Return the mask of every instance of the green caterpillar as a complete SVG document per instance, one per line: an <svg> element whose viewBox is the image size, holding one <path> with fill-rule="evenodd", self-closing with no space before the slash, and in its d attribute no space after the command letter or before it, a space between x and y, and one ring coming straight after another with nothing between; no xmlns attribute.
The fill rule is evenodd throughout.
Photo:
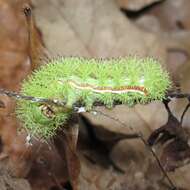
<svg viewBox="0 0 190 190"><path fill-rule="evenodd" d="M154 100L160 100L164 99L166 92L171 86L171 84L168 73L162 69L158 61L151 58L141 59L134 57L103 60L70 57L70 58L59 57L59 58L50 60L49 63L42 66L31 75L28 79L23 82L21 93L24 95L52 99L59 101L63 100L65 102L65 106L58 106L53 104L49 104L22 100L18 101L16 112L18 117L23 123L24 127L33 135L47 139L55 135L57 129L64 124L73 112L73 105L77 103L84 106L86 110L90 110L93 106L95 102L99 102L109 108L113 108L114 102L119 102L126 105L131 106L138 103L144 104Z"/></svg>

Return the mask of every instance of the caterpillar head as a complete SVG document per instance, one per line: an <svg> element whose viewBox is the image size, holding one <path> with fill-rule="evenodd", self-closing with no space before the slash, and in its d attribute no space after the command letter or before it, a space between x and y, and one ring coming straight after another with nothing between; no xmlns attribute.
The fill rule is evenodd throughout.
<svg viewBox="0 0 190 190"><path fill-rule="evenodd" d="M30 134L40 138L48 139L52 137L56 134L56 130L64 124L69 117L70 113L70 110L54 105L44 103L44 104L33 102L31 102L24 100L18 102L16 111L17 115L17 117L21 120L23 124L26 129Z"/></svg>

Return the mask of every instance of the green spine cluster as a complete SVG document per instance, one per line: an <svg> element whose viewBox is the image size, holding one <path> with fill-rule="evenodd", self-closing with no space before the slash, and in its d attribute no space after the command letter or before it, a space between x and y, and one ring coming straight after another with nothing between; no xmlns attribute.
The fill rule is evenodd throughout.
<svg viewBox="0 0 190 190"><path fill-rule="evenodd" d="M53 107L55 115L52 118L46 117L42 111L39 103L22 100L18 101L16 113L23 123L24 127L33 135L42 137L46 139L55 135L57 128L64 124L72 112L72 105L77 102L83 103L87 110L90 110L94 102L99 102L110 108L113 106L114 101L118 101L122 104L131 106L137 103L144 104L154 100L162 100L165 96L167 89L170 88L171 84L168 73L161 68L161 66L157 60L151 58L141 59L135 57L111 59L91 59L71 57L67 58L63 57L58 57L60 58L50 60L49 63L42 66L31 75L28 79L23 82L21 93L25 95L53 99L59 99L67 102L67 108L60 108ZM136 92L131 92L119 94L109 93L97 93L90 90L84 90L76 89L67 82L69 80L75 81L79 84L89 84L93 86L114 88L122 86L143 86L148 92L147 96Z"/></svg>

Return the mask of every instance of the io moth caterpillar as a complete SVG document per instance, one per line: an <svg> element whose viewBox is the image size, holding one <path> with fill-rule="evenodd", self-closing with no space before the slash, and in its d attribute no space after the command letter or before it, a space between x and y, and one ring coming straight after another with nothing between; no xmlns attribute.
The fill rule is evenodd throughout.
<svg viewBox="0 0 190 190"><path fill-rule="evenodd" d="M28 79L23 82L21 93L25 96L29 96L38 97L42 99L47 99L65 102L65 106L60 106L48 103L23 100L18 100L16 112L18 117L23 123L24 127L28 130L30 134L47 139L53 136L58 128L66 123L73 111L73 106L77 103L85 107L86 110L91 110L95 102L99 102L107 107L112 108L115 102L119 102L126 105L131 106L138 103L144 104L154 100L160 100L164 99L166 92L171 85L168 73L164 71L158 61L151 58L142 59L135 57L121 58L104 60L102 59L91 59L72 57L60 57L50 60L48 63L42 66L31 75Z"/></svg>

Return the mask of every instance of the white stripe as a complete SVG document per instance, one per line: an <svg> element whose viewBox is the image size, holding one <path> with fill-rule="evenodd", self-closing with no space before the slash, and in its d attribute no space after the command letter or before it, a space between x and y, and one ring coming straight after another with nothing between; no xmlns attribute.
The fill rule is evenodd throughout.
<svg viewBox="0 0 190 190"><path fill-rule="evenodd" d="M95 89L89 86L84 87L80 86L79 86L73 82L72 81L68 81L69 84L78 89L85 90L90 90L97 93L106 93L121 94L131 92L139 93L144 95L145 93L143 91L132 89L115 90L107 89L100 89L102 90L98 89Z"/></svg>

